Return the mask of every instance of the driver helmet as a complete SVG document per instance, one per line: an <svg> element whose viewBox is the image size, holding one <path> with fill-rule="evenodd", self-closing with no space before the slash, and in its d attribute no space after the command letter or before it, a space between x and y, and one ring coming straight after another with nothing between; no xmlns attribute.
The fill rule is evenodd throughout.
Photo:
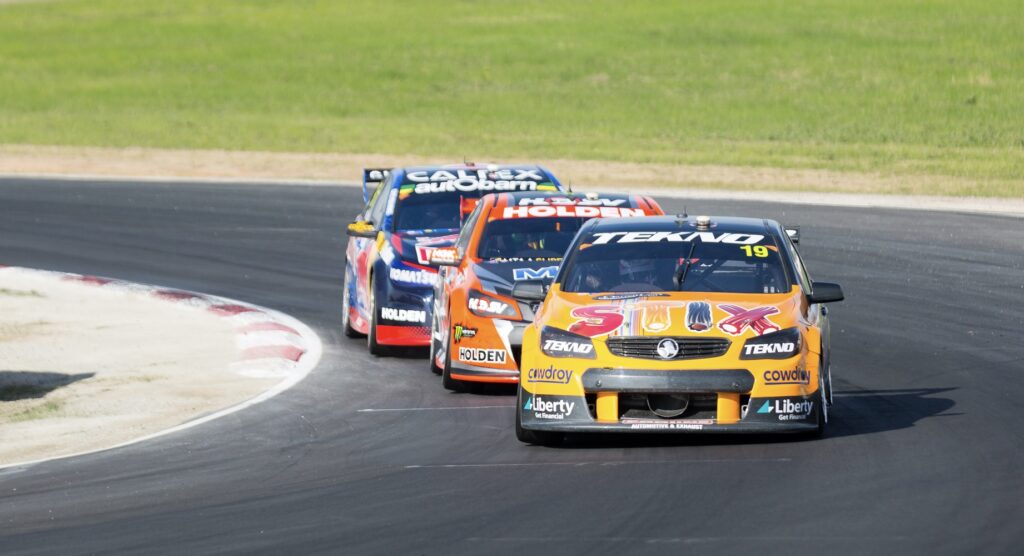
<svg viewBox="0 0 1024 556"><path fill-rule="evenodd" d="M544 250L545 246L545 234L538 232L518 232L511 235L515 245L519 246L519 249L537 251Z"/></svg>
<svg viewBox="0 0 1024 556"><path fill-rule="evenodd" d="M620 277L623 282L648 283L652 283L655 279L656 269L655 261L651 259L640 259L636 260L621 260L619 263L619 269Z"/></svg>

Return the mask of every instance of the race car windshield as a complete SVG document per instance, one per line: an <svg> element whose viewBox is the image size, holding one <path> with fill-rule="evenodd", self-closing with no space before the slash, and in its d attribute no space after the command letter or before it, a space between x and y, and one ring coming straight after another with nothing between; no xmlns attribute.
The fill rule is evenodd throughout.
<svg viewBox="0 0 1024 556"><path fill-rule="evenodd" d="M400 196L394 211L395 231L438 230L459 230L463 217L461 199L476 199L480 197L482 192L478 191L471 192L448 192L421 194L413 194L404 198Z"/></svg>
<svg viewBox="0 0 1024 556"><path fill-rule="evenodd" d="M583 293L670 291L743 293L748 294L789 292L791 283L777 248L767 237L760 244L746 245L723 243L706 243L700 240L673 242L639 242L594 244L585 242L567 259L561 285L563 291Z"/></svg>
<svg viewBox="0 0 1024 556"><path fill-rule="evenodd" d="M485 260L506 259L518 259L527 260L542 259L546 260L562 258L576 233L586 219L574 217L560 218L527 218L496 220L488 223L481 237L477 252L477 258Z"/></svg>

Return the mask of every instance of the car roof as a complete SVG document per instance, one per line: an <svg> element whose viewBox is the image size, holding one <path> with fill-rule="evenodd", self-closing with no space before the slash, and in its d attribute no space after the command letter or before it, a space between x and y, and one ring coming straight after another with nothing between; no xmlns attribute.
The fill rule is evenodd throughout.
<svg viewBox="0 0 1024 556"><path fill-rule="evenodd" d="M511 204L516 204L522 199L555 198L563 199L565 198L578 200L597 199L622 200L632 201L637 199L637 196L633 194L613 193L591 193L577 192L533 191L519 191L515 192L504 192L496 194L498 202L505 201Z"/></svg>
<svg viewBox="0 0 1024 556"><path fill-rule="evenodd" d="M466 163L424 165L416 166L410 166L399 168L407 173L412 172L434 171L441 170L465 170L469 171L511 169L536 169L548 173L540 164L501 164L479 163L466 162Z"/></svg>
<svg viewBox="0 0 1024 556"><path fill-rule="evenodd" d="M778 226L776 222L767 219L742 217L714 216L707 217L701 216L667 215L663 216L649 216L629 218L606 218L590 220L585 227L587 232L592 233L651 231L707 231L719 233L737 233L762 234ZM697 218L710 218L710 224L707 230L697 228Z"/></svg>

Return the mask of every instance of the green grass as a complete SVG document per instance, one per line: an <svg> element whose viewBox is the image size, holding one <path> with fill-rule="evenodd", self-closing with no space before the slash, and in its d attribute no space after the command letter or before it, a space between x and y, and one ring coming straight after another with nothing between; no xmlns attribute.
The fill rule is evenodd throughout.
<svg viewBox="0 0 1024 556"><path fill-rule="evenodd" d="M36 420L57 416L62 410L64 406L64 401L48 400L42 403L12 414L7 416L5 420L12 423Z"/></svg>
<svg viewBox="0 0 1024 556"><path fill-rule="evenodd" d="M1024 197L1024 11L1019 0L963 1L634 1L332 1L85 0L0 6L0 143L414 154L541 160L559 158L813 168L963 178L962 193Z"/></svg>
<svg viewBox="0 0 1024 556"><path fill-rule="evenodd" d="M35 290L19 290L4 288L0 288L0 296L21 297L37 297L39 298L44 297L42 294Z"/></svg>

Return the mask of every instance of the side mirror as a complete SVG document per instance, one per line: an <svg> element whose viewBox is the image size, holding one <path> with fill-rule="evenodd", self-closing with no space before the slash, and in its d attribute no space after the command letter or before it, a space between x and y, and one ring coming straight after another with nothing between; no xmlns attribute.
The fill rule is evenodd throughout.
<svg viewBox="0 0 1024 556"><path fill-rule="evenodd" d="M375 238L377 235L377 231L375 227L372 223L365 221L357 221L349 224L347 228L347 233L349 236L370 238Z"/></svg>
<svg viewBox="0 0 1024 556"><path fill-rule="evenodd" d="M514 283L511 294L514 299L528 303L541 302L546 298L549 282L542 280L522 280Z"/></svg>
<svg viewBox="0 0 1024 556"><path fill-rule="evenodd" d="M799 244L800 240L800 226L789 226L785 228L785 232L794 244Z"/></svg>
<svg viewBox="0 0 1024 556"><path fill-rule="evenodd" d="M454 266L458 265L461 259L459 256L457 247L452 246L447 247L440 247L434 248L430 251L429 258L430 264L441 266Z"/></svg>
<svg viewBox="0 0 1024 556"><path fill-rule="evenodd" d="M844 294L840 285L832 283L820 282L814 282L812 285L812 292L807 297L809 302L813 304L842 301L844 298Z"/></svg>

